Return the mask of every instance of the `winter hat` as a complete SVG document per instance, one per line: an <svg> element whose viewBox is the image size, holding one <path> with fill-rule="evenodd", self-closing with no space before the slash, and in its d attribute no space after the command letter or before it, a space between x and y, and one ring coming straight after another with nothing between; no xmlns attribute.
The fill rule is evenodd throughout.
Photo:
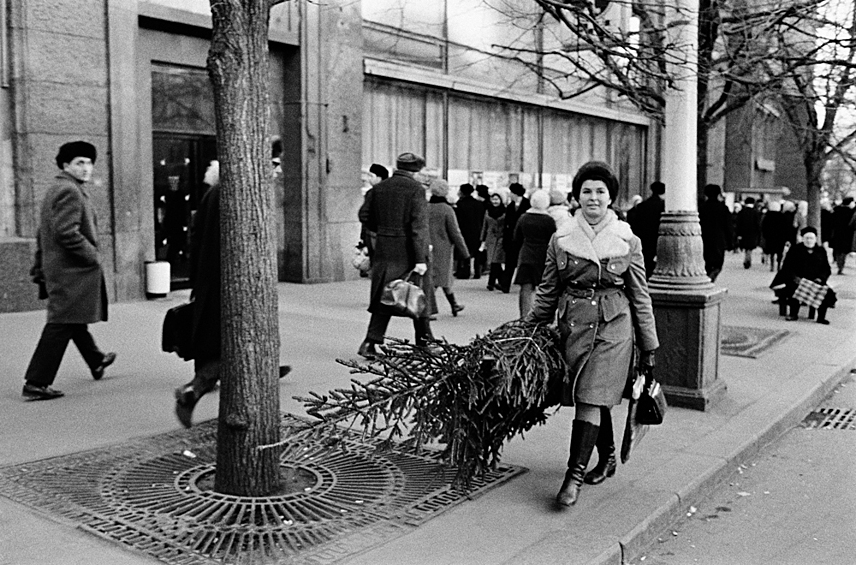
<svg viewBox="0 0 856 565"><path fill-rule="evenodd" d="M94 165L97 155L96 148L90 143L83 141L74 141L62 145L59 149L56 159L56 163L59 169L63 169L65 163L69 163L77 157L82 157L89 158Z"/></svg>
<svg viewBox="0 0 856 565"><path fill-rule="evenodd" d="M414 172L418 172L425 166L425 162L424 158L411 152L405 152L398 156L396 162L396 169L404 171Z"/></svg>
<svg viewBox="0 0 856 565"><path fill-rule="evenodd" d="M811 226L809 226L804 228L800 231L800 235L803 236L807 234L808 233L813 233L816 237L818 233L817 229Z"/></svg>
<svg viewBox="0 0 856 565"><path fill-rule="evenodd" d="M546 211L550 205L550 196L547 190L539 189L534 192L530 197L530 204L533 209L542 211Z"/></svg>
<svg viewBox="0 0 856 565"><path fill-rule="evenodd" d="M474 189L472 185L468 183L463 183L465 184L460 185L459 190L461 194L465 196L470 195L473 193Z"/></svg>
<svg viewBox="0 0 856 565"><path fill-rule="evenodd" d="M721 186L714 184L707 184L704 188L704 195L712 199L718 197L721 193Z"/></svg>
<svg viewBox="0 0 856 565"><path fill-rule="evenodd" d="M382 180L388 179L389 174L388 170L382 165L375 163L369 167L369 172L375 175Z"/></svg>
<svg viewBox="0 0 856 565"><path fill-rule="evenodd" d="M549 190L550 205L561 205L566 203L566 198L565 194L560 191L556 189Z"/></svg>
<svg viewBox="0 0 856 565"><path fill-rule="evenodd" d="M579 197L582 184L587 180L599 180L605 183L611 200L616 201L618 190L618 181L608 164L601 161L589 161L580 167L572 182L572 192L575 199L579 200Z"/></svg>
<svg viewBox="0 0 856 565"><path fill-rule="evenodd" d="M430 191L433 196L441 197L445 197L448 195L449 189L448 183L443 179L438 178L434 178L430 180L429 187Z"/></svg>
<svg viewBox="0 0 856 565"><path fill-rule="evenodd" d="M650 189L653 194L657 195L661 195L665 193L665 184L659 181L655 181L650 185Z"/></svg>
<svg viewBox="0 0 856 565"><path fill-rule="evenodd" d="M511 183L509 186L509 191L513 194L521 197L525 195L525 188L519 183Z"/></svg>

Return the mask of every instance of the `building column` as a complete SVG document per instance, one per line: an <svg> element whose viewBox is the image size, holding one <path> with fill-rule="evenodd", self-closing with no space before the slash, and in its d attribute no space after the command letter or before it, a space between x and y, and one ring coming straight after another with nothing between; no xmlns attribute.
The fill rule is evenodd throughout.
<svg viewBox="0 0 856 565"><path fill-rule="evenodd" d="M706 411L726 389L724 381L718 378L721 302L727 290L713 286L704 269L701 233L697 210L697 76L698 0L673 0L673 4L666 9L669 26L669 42L676 47L668 55L669 71L675 79L675 87L666 91L666 122L664 134L664 152L665 212L661 217L657 250L657 265L649 283L661 345L657 372L669 404Z"/></svg>

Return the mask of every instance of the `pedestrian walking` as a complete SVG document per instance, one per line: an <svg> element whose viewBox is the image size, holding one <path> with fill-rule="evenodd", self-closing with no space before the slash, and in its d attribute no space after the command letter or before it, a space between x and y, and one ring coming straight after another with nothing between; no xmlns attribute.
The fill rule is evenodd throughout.
<svg viewBox="0 0 856 565"><path fill-rule="evenodd" d="M444 179L435 178L430 181L429 186L431 194L428 206L429 230L429 240L432 247L431 262L432 283L434 288L442 287L444 294L450 305L454 317L465 307L458 303L452 289L454 279L452 275L453 257L453 250L457 250L461 257L469 259L469 253L457 222L454 210L447 200L449 189L448 184Z"/></svg>
<svg viewBox="0 0 856 565"><path fill-rule="evenodd" d="M665 209L665 203L664 198L665 186L662 182L656 181L650 184L651 196L637 206L633 224L629 224L634 234L641 239L643 255L645 259L646 275L649 279L656 266L657 243L659 234L659 225L661 216Z"/></svg>
<svg viewBox="0 0 856 565"><path fill-rule="evenodd" d="M620 221L609 207L618 192L618 181L607 164L595 161L584 164L573 178L572 190L581 207L571 223L557 232L550 240L543 277L535 296L533 306L525 321L553 323L558 310L558 326L562 341L561 348L568 367L569 382L563 386L562 406L575 406L567 473L555 501L560 508L576 504L582 483L598 484L615 473L616 463L613 431L610 408L620 403L628 379L633 369L635 346L641 351L640 364L646 367L654 366L654 351L659 347L652 305L647 286L641 241L625 222ZM598 465L586 474L587 464L596 446L598 453Z"/></svg>
<svg viewBox="0 0 856 565"><path fill-rule="evenodd" d="M468 279L472 276L473 279L479 279L481 275L480 263L477 259L480 245L480 237L485 211L484 204L473 196L474 187L467 183L460 186L460 195L455 208L458 224L468 249L468 258L458 257L458 268L456 274L457 278Z"/></svg>
<svg viewBox="0 0 856 565"><path fill-rule="evenodd" d="M530 205L529 199L525 197L525 189L520 183L513 183L509 185L510 201L506 208L504 219L503 244L505 255L505 265L501 290L505 293L510 292L510 288L518 262L519 248L515 242L514 237L516 225L521 215L529 209Z"/></svg>
<svg viewBox="0 0 856 565"><path fill-rule="evenodd" d="M817 230L813 227L805 227L801 233L802 242L789 248L781 269L774 278L771 287L779 299L779 315L786 315L786 321L797 321L802 301L809 297L803 295L802 278L823 288L825 293L822 299L809 306L817 306L816 323L827 325L830 323L826 318L828 308L835 304L836 298L834 291L825 286L831 273L827 252L818 243ZM790 310L785 311L786 305ZM820 290L813 287L813 291Z"/></svg>
<svg viewBox="0 0 856 565"><path fill-rule="evenodd" d="M407 151L398 156L395 169L391 177L377 184L367 194L359 213L359 219L370 230L377 234L372 267L369 311L371 315L366 335L358 350L358 354L366 358L373 358L380 353L376 346L383 343L387 328L394 311L380 302L384 289L389 282L414 272L422 278L421 285L425 285L429 261L429 241L428 212L424 186L414 179L414 174L424 168L425 162L422 157ZM413 320L416 344L425 346L433 339L427 311Z"/></svg>
<svg viewBox="0 0 856 565"><path fill-rule="evenodd" d="M785 245L788 237L789 229L786 218L781 211L781 203L773 201L768 204L767 209L761 221L761 231L763 242L763 252L768 257L770 264L770 271L778 271L781 267Z"/></svg>
<svg viewBox="0 0 856 565"><path fill-rule="evenodd" d="M531 195L530 202L531 206L517 221L514 237L515 245L520 249L516 274L514 283L520 286L519 295L519 313L521 317L526 316L531 309L534 296L535 288L541 281L546 259L548 244L556 228L554 221L547 211L550 201L549 193L545 190L537 190Z"/></svg>
<svg viewBox="0 0 856 565"><path fill-rule="evenodd" d="M755 207L755 199L752 197L747 197L744 201L742 208L737 215L735 229L738 239L740 249L744 251L744 258L743 265L745 269L751 268L752 262L752 254L754 250L758 246L761 235L761 220L759 212Z"/></svg>
<svg viewBox="0 0 856 565"><path fill-rule="evenodd" d="M722 199L721 186L714 184L707 184L704 189L705 200L699 208L699 218L702 235L704 264L706 272L713 283L723 269L725 250L729 248L733 239L733 233L732 216Z"/></svg>
<svg viewBox="0 0 856 565"><path fill-rule="evenodd" d="M833 209L831 243L833 252L833 256L837 267L837 274L843 274L847 256L853 249L854 230L851 226L851 221L854 217L854 211L856 211L856 200L852 197L848 196L843 199L842 203Z"/></svg>
<svg viewBox="0 0 856 565"><path fill-rule="evenodd" d="M481 250L486 254L486 261L489 269L487 286L487 290L491 291L495 288L501 288L503 283L503 264L505 260L505 253L503 247L503 240L505 208L501 194L495 193L489 196L489 204L483 225L481 236Z"/></svg>
<svg viewBox="0 0 856 565"><path fill-rule="evenodd" d="M32 400L51 400L65 395L52 387L69 341L73 341L87 365L94 380L103 378L106 368L115 361L116 353L104 353L96 344L87 324L108 320L108 299L99 246L96 214L87 185L91 180L97 153L93 145L83 140L61 145L55 160L59 171L48 189L41 206L35 261L30 275L39 286L39 297L47 300L47 320L25 374L22 397Z"/></svg>
<svg viewBox="0 0 856 565"><path fill-rule="evenodd" d="M794 202L786 200L782 204L782 212L785 219L785 223L787 226L787 232L786 243L793 244L797 243L797 232L795 227L797 223L796 215L797 213L797 208Z"/></svg>

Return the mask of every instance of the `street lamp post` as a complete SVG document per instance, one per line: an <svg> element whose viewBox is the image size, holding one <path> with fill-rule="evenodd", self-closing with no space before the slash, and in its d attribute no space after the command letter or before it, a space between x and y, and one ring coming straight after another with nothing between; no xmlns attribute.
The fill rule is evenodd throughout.
<svg viewBox="0 0 856 565"><path fill-rule="evenodd" d="M726 290L714 286L705 272L703 260L703 246L697 210L697 84L698 0L670 0L667 15L671 48L668 62L670 73L675 78L674 87L666 91L666 123L664 133L664 181L666 185L665 211L661 218L657 250L657 264L649 283L663 355L658 355L658 374L670 404L701 410L709 408L725 390L725 382L718 377L720 341L720 309Z"/></svg>

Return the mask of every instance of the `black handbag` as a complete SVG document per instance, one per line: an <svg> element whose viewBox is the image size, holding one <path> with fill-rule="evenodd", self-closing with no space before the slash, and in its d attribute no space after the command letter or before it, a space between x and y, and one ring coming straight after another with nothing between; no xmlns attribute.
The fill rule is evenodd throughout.
<svg viewBox="0 0 856 565"><path fill-rule="evenodd" d="M653 377L649 369L645 374L645 384L637 402L635 418L636 422L640 425L659 425L663 423L664 418L667 408L666 398L661 386Z"/></svg>
<svg viewBox="0 0 856 565"><path fill-rule="evenodd" d="M192 347L192 334L194 310L194 301L172 307L168 310L165 316L162 329L162 351L170 353L175 353L184 360L190 360L194 358Z"/></svg>
<svg viewBox="0 0 856 565"><path fill-rule="evenodd" d="M420 276L413 271L405 278L398 278L388 283L384 288L381 296L380 303L385 306L391 309L394 315L414 318L419 318L425 310L427 306L427 301L424 293L420 287L413 282L413 278Z"/></svg>

